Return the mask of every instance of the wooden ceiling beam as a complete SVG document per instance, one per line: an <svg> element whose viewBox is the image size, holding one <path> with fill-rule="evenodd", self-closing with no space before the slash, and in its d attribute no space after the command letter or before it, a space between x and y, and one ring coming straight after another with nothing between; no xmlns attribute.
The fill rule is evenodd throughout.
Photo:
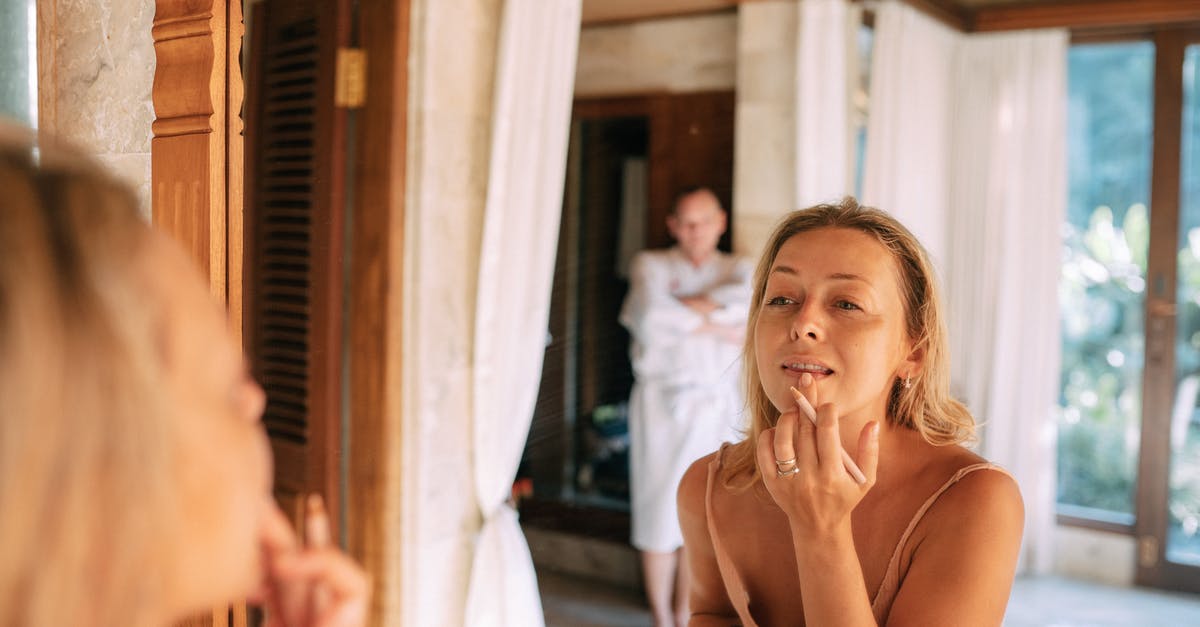
<svg viewBox="0 0 1200 627"><path fill-rule="evenodd" d="M1176 24L1183 25L1200 23L1200 0L1059 0L1034 4L1018 4L981 7L974 12L972 32L980 32L1064 27L1076 30L1133 28Z"/></svg>
<svg viewBox="0 0 1200 627"><path fill-rule="evenodd" d="M902 0L910 5L962 32L984 32L1047 28L1068 28L1079 31L1132 29L1173 24L1186 25L1200 25L1200 0L1047 0L995 5L972 8L960 5L953 0ZM584 0L582 10L582 24L589 26L734 10L738 5L763 0Z"/></svg>

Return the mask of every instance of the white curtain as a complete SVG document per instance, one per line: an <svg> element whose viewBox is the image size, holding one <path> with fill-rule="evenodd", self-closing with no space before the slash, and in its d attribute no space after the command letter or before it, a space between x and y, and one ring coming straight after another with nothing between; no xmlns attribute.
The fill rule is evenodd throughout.
<svg viewBox="0 0 1200 627"><path fill-rule="evenodd" d="M953 83L955 54L962 35L907 4L889 0L877 6L871 70L870 99L862 198L863 203L885 210L900 219L923 243L940 271L944 270L950 158L950 118L956 91Z"/></svg>
<svg viewBox="0 0 1200 627"><path fill-rule="evenodd" d="M532 418L541 372L561 207L581 9L580 0L507 0L504 4L496 63L490 161L477 290L472 387L472 443L474 484L481 520L473 557L465 614L466 625L527 627L544 624L533 564L515 512L507 503Z"/></svg>
<svg viewBox="0 0 1200 627"><path fill-rule="evenodd" d="M955 392L982 422L981 454L1011 470L1021 486L1027 509L1021 571L1043 574L1051 569L1055 500L1055 419L1060 361L1059 315L1057 295L1066 199L1066 60L1069 37L1064 30L972 35L964 41L957 58L950 203L947 290Z"/></svg>
<svg viewBox="0 0 1200 627"><path fill-rule="evenodd" d="M837 199L852 192L849 110L849 96L851 76L849 58L854 45L854 30L848 0L800 0L799 6L797 41L796 118L796 144L795 209Z"/></svg>

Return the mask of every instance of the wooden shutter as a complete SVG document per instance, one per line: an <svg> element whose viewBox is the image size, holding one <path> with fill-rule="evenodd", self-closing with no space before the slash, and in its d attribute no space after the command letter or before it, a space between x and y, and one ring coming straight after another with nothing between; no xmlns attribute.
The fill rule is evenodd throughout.
<svg viewBox="0 0 1200 627"><path fill-rule="evenodd" d="M316 491L325 497L336 527L340 519L341 377L344 205L345 110L334 106L336 51L347 42L347 1L265 0L254 7L247 79L247 147L245 213L245 298L244 333L253 371L268 395L264 421L274 454L276 495L282 506L298 520L302 495Z"/></svg>

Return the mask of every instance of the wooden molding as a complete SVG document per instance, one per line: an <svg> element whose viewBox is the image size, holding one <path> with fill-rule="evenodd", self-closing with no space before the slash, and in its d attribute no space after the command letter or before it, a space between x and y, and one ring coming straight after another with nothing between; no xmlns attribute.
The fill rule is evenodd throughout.
<svg viewBox="0 0 1200 627"><path fill-rule="evenodd" d="M1104 28L1132 28L1156 25L1180 25L1188 23L1200 23L1200 0L1059 0L1051 2L1007 5L980 8L974 12L971 31L978 32L1046 28L1070 28L1076 30Z"/></svg>
<svg viewBox="0 0 1200 627"><path fill-rule="evenodd" d="M187 249L208 277L212 294L222 302L227 300L227 249L226 214L228 201L226 117L227 63L229 49L226 0L156 0L156 11L152 29L156 59L152 96L156 117L152 125L153 138L151 146L152 220L172 235Z"/></svg>
<svg viewBox="0 0 1200 627"><path fill-rule="evenodd" d="M402 287L405 198L410 0L360 0L358 6L360 44L367 54L367 81L370 86L364 106L358 113L354 180L348 182L355 196L352 221L348 320L348 391L349 398L347 455L350 460L345 497L347 550L372 576L373 592L367 625L400 626L403 615L402 601L401 454L401 375Z"/></svg>
<svg viewBox="0 0 1200 627"><path fill-rule="evenodd" d="M37 72L38 104L38 117L37 124L39 131L53 135L56 131L57 117L57 64L56 60L57 44L57 0L37 0L36 10Z"/></svg>
<svg viewBox="0 0 1200 627"><path fill-rule="evenodd" d="M228 2L227 16L226 85L225 99L226 123L226 251L226 298L230 327L239 345L242 345L243 287L243 251L244 149L244 129L243 108L245 88L240 59L245 28L242 2Z"/></svg>

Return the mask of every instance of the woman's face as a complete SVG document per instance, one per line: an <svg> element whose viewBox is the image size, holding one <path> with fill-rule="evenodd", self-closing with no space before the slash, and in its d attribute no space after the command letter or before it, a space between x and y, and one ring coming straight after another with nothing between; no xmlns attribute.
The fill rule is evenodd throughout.
<svg viewBox="0 0 1200 627"><path fill-rule="evenodd" d="M805 371L813 375L820 403L835 402L843 419L884 420L888 396L895 377L916 372L916 364L909 360L910 344L905 331L905 317L898 281L898 269L892 256L874 237L856 230L840 228L823 228L796 234L783 244L770 270L754 336L757 367L766 395L781 413L796 408L788 386L800 387L798 380Z"/></svg>
<svg viewBox="0 0 1200 627"><path fill-rule="evenodd" d="M177 606L202 608L244 596L260 581L259 524L270 495L271 477L270 449L260 419L266 399L261 388L249 377L241 350L231 338L223 310L214 302L194 264L166 236L154 234L146 255L144 269L163 309L163 346L168 405L179 435L174 476L181 508L181 526L172 548L176 570L169 594L178 593Z"/></svg>

